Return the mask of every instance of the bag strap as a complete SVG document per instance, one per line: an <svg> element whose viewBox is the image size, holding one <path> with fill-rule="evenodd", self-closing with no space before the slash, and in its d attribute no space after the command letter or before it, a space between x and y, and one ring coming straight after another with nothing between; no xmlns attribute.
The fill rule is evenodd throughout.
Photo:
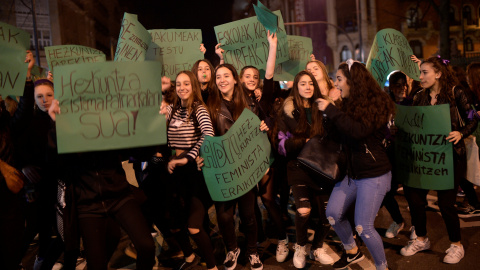
<svg viewBox="0 0 480 270"><path fill-rule="evenodd" d="M464 127L465 125L465 123L458 109L457 103L455 97L455 87L457 86L453 86L452 91L454 99L453 99L455 103L454 109L456 112L457 117L459 122L460 127Z"/></svg>

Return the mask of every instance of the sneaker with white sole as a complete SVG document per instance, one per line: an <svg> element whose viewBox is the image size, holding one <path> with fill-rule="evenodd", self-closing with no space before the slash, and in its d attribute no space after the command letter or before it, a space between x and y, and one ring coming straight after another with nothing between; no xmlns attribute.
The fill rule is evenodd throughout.
<svg viewBox="0 0 480 270"><path fill-rule="evenodd" d="M276 258L277 262L284 262L286 259L289 253L288 242L288 238L287 238L283 240L279 240L278 243L276 251Z"/></svg>
<svg viewBox="0 0 480 270"><path fill-rule="evenodd" d="M403 222L399 224L394 221L389 227L386 232L385 235L386 238L393 238L397 236L400 231L404 228L404 224Z"/></svg>
<svg viewBox="0 0 480 270"><path fill-rule="evenodd" d="M464 256L464 250L463 246L464 245L460 246L452 244L451 243L450 248L449 247L446 251L447 255L444 258L443 262L446 263L451 264L455 264L459 262Z"/></svg>
<svg viewBox="0 0 480 270"><path fill-rule="evenodd" d="M232 270L236 268L237 264L237 260L240 253L240 248L237 247L234 251L229 251L224 262L225 269L228 270Z"/></svg>
<svg viewBox="0 0 480 270"><path fill-rule="evenodd" d="M322 264L332 264L334 263L334 259L329 255L327 254L326 249L322 247L323 248L319 248L310 251L310 259L320 262Z"/></svg>
<svg viewBox="0 0 480 270"><path fill-rule="evenodd" d="M249 260L251 268L251 270L262 270L263 268L263 264L260 259L258 253L254 253L249 255Z"/></svg>
<svg viewBox="0 0 480 270"><path fill-rule="evenodd" d="M411 256L415 254L420 251L427 250L430 248L430 242L428 238L426 238L422 241L417 239L409 241L408 245L402 248L400 252L403 256Z"/></svg>
<svg viewBox="0 0 480 270"><path fill-rule="evenodd" d="M356 254L349 254L344 251L340 259L333 264L333 268L338 269L344 269L348 266L352 264L357 263L363 260L366 257L361 252L359 248Z"/></svg>
<svg viewBox="0 0 480 270"><path fill-rule="evenodd" d="M296 243L294 247L295 251L293 261L294 266L298 269L302 269L305 267L306 263L306 254L307 256L306 250L306 246L301 246L297 244Z"/></svg>
<svg viewBox="0 0 480 270"><path fill-rule="evenodd" d="M418 238L417 237L415 230L415 226L411 226L410 231L411 231L410 236L410 240L414 240Z"/></svg>

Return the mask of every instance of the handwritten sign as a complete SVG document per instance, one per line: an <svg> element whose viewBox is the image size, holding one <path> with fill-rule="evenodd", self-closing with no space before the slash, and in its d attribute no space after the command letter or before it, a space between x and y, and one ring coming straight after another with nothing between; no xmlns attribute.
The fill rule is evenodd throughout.
<svg viewBox="0 0 480 270"><path fill-rule="evenodd" d="M403 71L406 75L415 80L419 81L419 69L417 64L410 59L413 52L408 42L408 41L402 33L393 29L383 29L376 34L367 62L366 67L372 74L382 88L382 90L387 78L387 77L392 71L399 70Z"/></svg>
<svg viewBox="0 0 480 270"><path fill-rule="evenodd" d="M159 62L145 61L147 62L111 62L58 66L54 77L55 89L55 97L60 103L61 114L57 116L57 138L59 153L94 151L146 146L162 144L166 143L166 128L165 117L159 114L159 110L162 99L161 88L161 78L158 74L162 67Z"/></svg>
<svg viewBox="0 0 480 270"><path fill-rule="evenodd" d="M270 166L270 151L271 149L267 134L259 130L260 120L254 113L246 108L234 124L224 136L214 137L207 136L200 150L200 154L204 159L205 166L202 169L209 192L214 201L228 201L239 197L251 190L260 180Z"/></svg>
<svg viewBox="0 0 480 270"><path fill-rule="evenodd" d="M398 179L403 179L406 186L424 189L440 190L453 189L454 185L453 156L453 149L452 144L445 139L451 130L450 111L448 104L433 106L405 106L397 105L397 110L395 120L395 124L399 129L396 135L395 142L396 168Z"/></svg>
<svg viewBox="0 0 480 270"><path fill-rule="evenodd" d="M248 18L225 24L214 27L218 43L221 43L224 50L224 57L225 63L231 64L239 71L245 66L251 65L265 70L268 56L269 46L267 38L267 31L263 25L258 21L257 16ZM287 37L282 16L279 10L274 12L278 17L278 31L277 29L278 40L276 62L278 64L289 60L289 55Z"/></svg>
<svg viewBox="0 0 480 270"><path fill-rule="evenodd" d="M146 57L146 53L149 45L151 41L151 36L150 34L137 19L137 15L125 13L123 19L114 59L114 61L144 61Z"/></svg>
<svg viewBox="0 0 480 270"><path fill-rule="evenodd" d="M53 46L45 47L46 58L50 70L53 72L54 67L59 66L74 64L104 62L106 61L106 56L102 51L88 47L79 45L59 45L57 46Z"/></svg>
<svg viewBox="0 0 480 270"><path fill-rule="evenodd" d="M0 22L0 95L5 97L9 95L22 96L24 88L28 65L25 61L26 51L30 45L30 35L29 33L8 24Z"/></svg>
<svg viewBox="0 0 480 270"><path fill-rule="evenodd" d="M186 70L190 70L196 61L205 57L199 49L202 39L202 34L200 29L169 29L167 30L147 30L150 32L152 39L146 55L146 60L151 60L160 61L163 66L162 70L163 70L162 76L166 76L173 80L175 79L179 71Z"/></svg>
<svg viewBox="0 0 480 270"><path fill-rule="evenodd" d="M287 35L289 52L289 60L280 64L276 66L274 76L274 80L279 81L293 81L295 76L301 71L305 69L306 65L310 60L310 56L313 51L313 47L311 38L299 36Z"/></svg>

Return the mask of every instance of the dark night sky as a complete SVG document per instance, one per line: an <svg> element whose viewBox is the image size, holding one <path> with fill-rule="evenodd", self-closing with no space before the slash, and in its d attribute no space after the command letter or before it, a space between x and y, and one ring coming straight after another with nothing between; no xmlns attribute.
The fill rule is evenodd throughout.
<svg viewBox="0 0 480 270"><path fill-rule="evenodd" d="M121 6L121 10L138 15L138 19L146 29L168 29L172 28L183 29L202 29L203 41L207 49L207 53L206 58L216 61L216 57L214 53L214 47L216 44L216 40L213 28L215 26L232 21L232 8L233 0L169 0L171 1L161 0L156 1L150 0L119 0Z"/></svg>

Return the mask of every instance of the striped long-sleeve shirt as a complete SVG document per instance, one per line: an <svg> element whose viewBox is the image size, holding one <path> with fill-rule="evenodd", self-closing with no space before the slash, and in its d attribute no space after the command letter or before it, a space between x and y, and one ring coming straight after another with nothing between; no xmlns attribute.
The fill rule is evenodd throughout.
<svg viewBox="0 0 480 270"><path fill-rule="evenodd" d="M188 152L186 157L190 160L195 160L199 153L200 148L206 135L214 136L214 132L211 120L207 109L202 105L198 105L196 109L191 113L195 113L195 116L188 117L188 112L186 108L180 106L171 117L173 105L167 106L167 119L171 119L168 128L168 146L175 149L187 150Z"/></svg>

